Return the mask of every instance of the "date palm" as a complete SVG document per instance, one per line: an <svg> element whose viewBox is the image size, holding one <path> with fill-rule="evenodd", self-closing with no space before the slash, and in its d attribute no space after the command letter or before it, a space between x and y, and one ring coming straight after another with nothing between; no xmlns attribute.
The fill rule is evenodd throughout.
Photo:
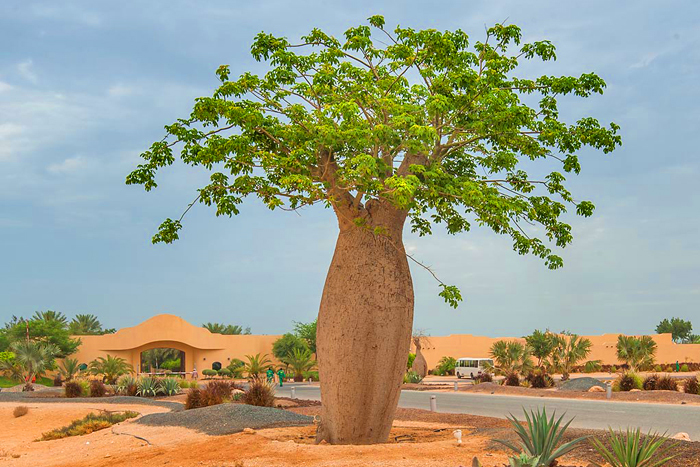
<svg viewBox="0 0 700 467"><path fill-rule="evenodd" d="M226 325L222 323L214 323L208 322L202 325L202 327L206 328L212 333L227 335L251 335L250 328L244 328L239 325Z"/></svg>
<svg viewBox="0 0 700 467"><path fill-rule="evenodd" d="M287 363L294 373L295 378L303 377L303 373L312 369L316 366L316 362L312 357L312 353L310 349L294 348L288 355L285 361Z"/></svg>
<svg viewBox="0 0 700 467"><path fill-rule="evenodd" d="M497 374L507 376L512 374L523 375L527 375L533 368L531 347L516 341L505 341L501 340L494 343L490 350L490 355L496 364L490 369Z"/></svg>
<svg viewBox="0 0 700 467"><path fill-rule="evenodd" d="M114 384L119 376L133 372L133 367L124 359L120 357L114 357L108 354L106 358L100 357L90 362L88 369L91 374L96 375L103 375L109 384Z"/></svg>
<svg viewBox="0 0 700 467"><path fill-rule="evenodd" d="M657 347L656 342L649 336L643 336L639 337L619 335L617 345L617 359L626 363L634 371L653 366Z"/></svg>
<svg viewBox="0 0 700 467"><path fill-rule="evenodd" d="M34 313L32 319L36 320L51 321L55 321L62 324L65 327L67 324L67 317L63 313L50 310L45 311L38 311Z"/></svg>
<svg viewBox="0 0 700 467"><path fill-rule="evenodd" d="M70 381L77 375L80 370L78 360L73 358L65 358L59 368L59 373L66 381Z"/></svg>
<svg viewBox="0 0 700 467"><path fill-rule="evenodd" d="M255 355L246 355L247 362L246 362L244 367L246 372L250 378L256 378L260 374L264 372L270 367L272 363L267 354L261 354L259 353Z"/></svg>
<svg viewBox="0 0 700 467"><path fill-rule="evenodd" d="M561 373L563 382L568 380L571 372L578 363L586 359L590 352L592 347L592 343L589 339L581 337L575 334L569 335L557 335L553 337L553 341L554 345L550 357L550 371Z"/></svg>
<svg viewBox="0 0 700 467"><path fill-rule="evenodd" d="M91 314L77 314L69 325L70 332L74 335L95 335L102 334L102 325L96 316Z"/></svg>

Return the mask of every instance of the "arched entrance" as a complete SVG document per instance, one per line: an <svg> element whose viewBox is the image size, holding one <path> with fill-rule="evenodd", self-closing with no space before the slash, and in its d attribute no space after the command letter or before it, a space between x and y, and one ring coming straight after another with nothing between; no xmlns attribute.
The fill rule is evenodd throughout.
<svg viewBox="0 0 700 467"><path fill-rule="evenodd" d="M140 353L140 373L161 374L167 373L180 374L184 375L186 368L186 353L182 350L170 347L157 347L144 350Z"/></svg>

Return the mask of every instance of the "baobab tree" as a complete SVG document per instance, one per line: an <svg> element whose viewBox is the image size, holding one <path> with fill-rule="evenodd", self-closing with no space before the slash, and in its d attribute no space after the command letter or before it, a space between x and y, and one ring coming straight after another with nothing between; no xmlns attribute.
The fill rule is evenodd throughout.
<svg viewBox="0 0 700 467"><path fill-rule="evenodd" d="M559 218L572 205L580 216L591 216L593 203L576 199L565 187L564 172L580 173L578 152L584 145L610 152L620 143L616 125L602 126L590 116L569 124L560 120L557 98L567 95L586 97L602 92L606 83L592 72L575 77L543 76L533 79L515 77L518 62L531 59L554 60L555 48L548 40L522 44L518 26L498 24L488 30L483 41L471 43L465 31L416 30L408 28L385 29L384 17L372 16L366 25L351 28L339 39L315 28L297 43L264 32L257 35L250 50L255 59L269 64L264 76L245 72L234 80L227 65L216 70L221 83L210 97L197 98L190 115L165 127L166 135L142 154L143 162L127 178L127 184L142 184L147 191L156 187L156 172L179 158L186 164L210 170L210 182L198 190L182 216L164 220L152 241L170 243L179 237L185 213L198 202L216 208L216 215L237 215L244 197L257 196L271 209L295 210L319 203L334 210L340 231L320 302L317 343L323 409L317 439L335 443L373 443L386 441L396 408L410 344L414 301L412 280L402 239L406 221L417 235L430 235L435 224L443 224L451 235L468 231L474 223L511 237L516 253L537 255L553 270L563 265L544 238L561 248L572 242L571 227ZM461 299L458 288L439 281L440 295L455 308ZM531 177L523 167L535 168L539 160L545 175Z"/></svg>

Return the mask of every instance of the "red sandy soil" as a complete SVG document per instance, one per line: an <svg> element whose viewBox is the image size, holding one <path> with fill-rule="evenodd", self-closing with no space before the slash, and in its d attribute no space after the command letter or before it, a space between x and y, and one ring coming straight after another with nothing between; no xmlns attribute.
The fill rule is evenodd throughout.
<svg viewBox="0 0 700 467"><path fill-rule="evenodd" d="M66 425L71 421L97 409L118 410L135 410L144 414L166 410L153 406L101 404L96 403L30 403L28 415L15 419L11 412L18 403L0 403L0 466L73 466L77 467L160 466L262 467L275 466L340 467L349 466L386 466L395 467L470 466L473 457L478 456L485 467L501 467L507 463L507 452L492 440L499 438L512 438L512 431L507 421L493 418L456 414L443 414L411 409L398 409L389 444L367 446L313 445L315 426L260 430L252 434L242 433L224 436L210 436L183 428L145 426L128 421L88 435L51 441L34 442L43 432ZM700 466L700 443L683 443L681 463L669 463L667 467ZM562 460L560 467L584 467L594 458L587 444ZM321 412L317 404L304 404L309 406L289 409L296 412L314 416ZM456 429L463 430L463 444L458 446L452 432ZM586 432L571 430L570 438Z"/></svg>

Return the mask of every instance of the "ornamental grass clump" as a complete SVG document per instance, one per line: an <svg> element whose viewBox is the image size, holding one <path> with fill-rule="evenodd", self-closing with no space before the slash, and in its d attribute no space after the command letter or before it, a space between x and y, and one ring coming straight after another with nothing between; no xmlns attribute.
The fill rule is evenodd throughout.
<svg viewBox="0 0 700 467"><path fill-rule="evenodd" d="M646 377L643 382L643 390L647 391L651 391L656 390L657 383L659 378L659 376L655 374L653 374Z"/></svg>
<svg viewBox="0 0 700 467"><path fill-rule="evenodd" d="M610 450L606 447L600 439L594 438L592 443L596 450L611 467L660 467L671 460L676 456L667 454L676 447L678 443L666 444L668 440L664 435L653 433L642 436L639 428L632 430L628 428L625 432L621 431L616 432L609 428L609 438ZM597 467L602 467L602 464L592 463Z"/></svg>
<svg viewBox="0 0 700 467"><path fill-rule="evenodd" d="M83 395L83 387L79 382L75 381L70 381L65 383L64 388L66 398L75 398L79 397Z"/></svg>
<svg viewBox="0 0 700 467"><path fill-rule="evenodd" d="M127 411L126 412L116 413L105 412L98 414L91 413L81 419L76 420L67 426L44 433L38 441L45 441L66 438L66 437L83 435L107 428L113 425L138 416L138 412Z"/></svg>
<svg viewBox="0 0 700 467"><path fill-rule="evenodd" d="M254 378L250 381L248 390L246 390L240 400L245 404L264 407L274 407L275 392L273 386L265 380L261 378Z"/></svg>
<svg viewBox="0 0 700 467"><path fill-rule="evenodd" d="M90 397L104 397L107 391L107 390L104 384L101 380L90 380Z"/></svg>
<svg viewBox="0 0 700 467"><path fill-rule="evenodd" d="M675 378L665 375L658 378L656 385L656 390L678 391L678 382Z"/></svg>
<svg viewBox="0 0 700 467"><path fill-rule="evenodd" d="M137 379L130 375L123 375L118 379L116 389L117 393L121 395L136 396L138 391Z"/></svg>
<svg viewBox="0 0 700 467"><path fill-rule="evenodd" d="M513 416L508 417L517 435L520 439L519 446L503 440L495 440L518 454L509 459L512 466L547 467L554 464L557 459L571 451L582 441L588 437L581 437L566 443L560 444L564 434L573 420L573 418L562 426L563 415L556 420L556 412L548 419L546 409L542 408L530 412L524 411L527 423L525 427Z"/></svg>
<svg viewBox="0 0 700 467"><path fill-rule="evenodd" d="M693 377L686 379L683 383L684 392L687 394L700 394L700 385L698 381L697 377L693 376Z"/></svg>
<svg viewBox="0 0 700 467"><path fill-rule="evenodd" d="M613 384L613 390L616 391L626 392L630 391L634 389L643 390L643 381L635 372L629 371L619 376ZM658 387L658 381L657 384Z"/></svg>

